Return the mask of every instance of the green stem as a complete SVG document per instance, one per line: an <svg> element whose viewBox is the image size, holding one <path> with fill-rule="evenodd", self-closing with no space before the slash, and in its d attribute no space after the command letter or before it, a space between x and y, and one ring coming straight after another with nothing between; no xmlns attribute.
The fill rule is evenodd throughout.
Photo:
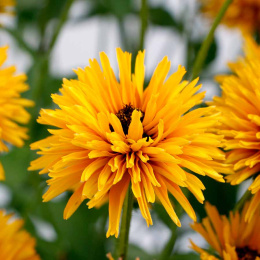
<svg viewBox="0 0 260 260"><path fill-rule="evenodd" d="M35 56L35 52L24 40L18 32L17 30L12 29L4 27L1 27L1 30L5 31L11 35L25 51L33 57Z"/></svg>
<svg viewBox="0 0 260 260"><path fill-rule="evenodd" d="M116 250L116 260L119 256L121 260L126 260L127 258L127 254L129 237L130 223L132 215L132 211L134 198L133 194L131 190L131 186L129 184L129 186L125 199L123 207L123 211L121 223L119 239Z"/></svg>
<svg viewBox="0 0 260 260"><path fill-rule="evenodd" d="M49 49L48 50L49 54L51 52L55 44L61 30L68 17L69 12L70 8L74 1L75 0L67 0L67 1L62 12L61 11L61 16L60 16L58 24L53 34L53 36L49 45Z"/></svg>
<svg viewBox="0 0 260 260"><path fill-rule="evenodd" d="M248 189L237 203L235 206L233 210L234 212L238 211L242 211L241 210L243 207L246 201L248 201L252 196L252 194Z"/></svg>
<svg viewBox="0 0 260 260"><path fill-rule="evenodd" d="M144 48L145 33L148 25L148 11L147 0L142 0L142 4L140 12L141 24L140 39L140 43L139 50L143 50Z"/></svg>
<svg viewBox="0 0 260 260"><path fill-rule="evenodd" d="M47 91L46 84L46 79L48 78L49 70L49 58L53 48L58 38L60 32L67 19L70 8L74 0L67 0L65 5L62 11L57 25L55 29L49 45L44 45L45 41L43 33L41 43L36 54L34 61L36 65L34 71L33 84L34 88L32 91L32 97L36 104L32 113L31 128L31 136L33 141L37 136L37 130L38 126L36 122L36 119L38 115L40 108L45 106L42 96Z"/></svg>
<svg viewBox="0 0 260 260"><path fill-rule="evenodd" d="M120 17L116 20L118 20L118 24L120 33L121 40L123 49L127 51L130 51L129 45L127 39L126 31L124 25L124 21L123 17Z"/></svg>
<svg viewBox="0 0 260 260"><path fill-rule="evenodd" d="M221 8L209 32L200 49L194 64L193 71L192 79L195 79L199 74L204 63L209 49L212 43L214 36L215 31L226 12L229 6L232 2L234 0L226 0L222 7Z"/></svg>
<svg viewBox="0 0 260 260"><path fill-rule="evenodd" d="M176 232L177 226L175 225L173 225L171 231L172 231L171 236L169 240L166 245L162 251L161 255L160 256L159 260L168 260L171 255L173 249L176 241L177 236Z"/></svg>

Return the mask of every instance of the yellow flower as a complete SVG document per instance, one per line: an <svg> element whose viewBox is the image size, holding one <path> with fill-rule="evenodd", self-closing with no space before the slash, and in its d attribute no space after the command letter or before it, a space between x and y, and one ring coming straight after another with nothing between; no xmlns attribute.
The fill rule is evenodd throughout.
<svg viewBox="0 0 260 260"><path fill-rule="evenodd" d="M260 260L260 220L260 216L259 212L253 216L250 223L245 222L245 215L248 209L248 204L244 205L241 215L238 211L229 213L229 219L225 216L219 214L215 206L212 206L206 202L205 207L208 217L204 218L201 223L195 223L191 226L194 230L202 235L215 252L212 254L199 247L191 241L192 248L200 254L202 260L215 260L219 259L228 260Z"/></svg>
<svg viewBox="0 0 260 260"><path fill-rule="evenodd" d="M213 102L208 103L216 106L221 113L220 120L222 124L218 127L219 134L225 135L224 148L229 151L227 154L227 163L233 164L234 174L229 175L225 178L233 185L237 185L251 177L255 178L249 189L255 195L251 203L245 219L250 220L260 203L260 175L258 174L260 170L260 94L260 47L256 44L252 38L248 37L246 40L245 51L246 57L229 66L234 73L233 75L222 76L218 77L223 93L221 97L215 97Z"/></svg>
<svg viewBox="0 0 260 260"><path fill-rule="evenodd" d="M36 242L34 238L32 238L28 232L22 229L24 224L23 220L17 220L19 219L12 220L12 214L6 215L3 210L0 210L0 259L17 260L38 260L41 258L37 254L35 250L35 246Z"/></svg>
<svg viewBox="0 0 260 260"><path fill-rule="evenodd" d="M7 47L0 47L0 152L7 152L8 148L7 143L20 147L24 144L23 140L29 138L26 134L27 129L18 125L19 124L25 124L29 121L30 117L29 113L25 109L24 107L28 107L33 105L33 102L22 98L20 94L28 89L28 85L25 83L26 77L24 74L16 76L14 74L16 70L14 66L7 67L3 68L3 64L7 58ZM0 161L0 180L4 180L4 171Z"/></svg>
<svg viewBox="0 0 260 260"><path fill-rule="evenodd" d="M11 9L15 4L15 0L1 0L0 3L0 14L3 13L9 14L13 14L13 11L12 13Z"/></svg>
<svg viewBox="0 0 260 260"><path fill-rule="evenodd" d="M239 27L243 31L247 32L248 31L254 32L260 30L260 0L233 0L228 9L221 22L230 27ZM215 18L221 7L224 4L225 0L199 0L202 4L202 10L207 16L211 18Z"/></svg>
<svg viewBox="0 0 260 260"><path fill-rule="evenodd" d="M39 174L48 173L51 179L47 181L50 188L43 196L44 201L48 201L67 190L74 190L64 212L65 220L71 216L85 198L91 200L86 204L91 208L109 201L109 228L106 236L114 235L118 237L120 216L123 203L129 184L139 205L142 214L149 226L152 222L148 203L154 203L156 197L161 202L172 219L177 225L181 225L168 196L168 192L172 194L187 212L192 219L196 219L195 213L180 187L187 187L202 204L204 200L202 191L204 187L202 183L190 170L202 175L207 175L219 181L224 182L223 177L217 172L227 172L226 166L217 161L226 159L224 153L217 148L220 144L222 137L214 134L209 131L217 122L217 115L210 115L214 107L199 108L189 111L196 105L200 104L205 93L194 94L202 87L197 85L198 79L190 83L186 81L181 82L185 69L179 65L179 69L166 80L170 67L170 63L166 57L160 62L153 75L147 88L143 92L145 70L144 65L144 53L139 52L136 59L135 73L131 75L131 55L117 48L117 56L120 74L118 83L105 52L100 54L102 70L96 60L90 60L90 66L75 71L78 76L78 80L65 80L59 94L52 95L52 100L60 107L54 110L43 109L38 120L39 123L53 126L59 129L49 129L51 136L46 138L31 145L31 149L41 149L38 153L42 156L31 163L30 170L42 169Z"/></svg>

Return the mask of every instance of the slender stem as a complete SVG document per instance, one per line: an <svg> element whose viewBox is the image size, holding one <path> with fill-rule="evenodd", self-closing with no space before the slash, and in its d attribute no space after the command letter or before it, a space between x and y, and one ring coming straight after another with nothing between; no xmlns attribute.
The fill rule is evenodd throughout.
<svg viewBox="0 0 260 260"><path fill-rule="evenodd" d="M132 215L132 211L134 198L133 194L131 190L131 186L129 184L129 186L124 203L123 208L123 212L122 217L120 230L119 241L117 245L116 252L116 256L123 260L126 260L127 258L127 254L129 237L130 223Z"/></svg>
<svg viewBox="0 0 260 260"><path fill-rule="evenodd" d="M145 33L148 25L148 11L147 0L142 0L142 4L140 12L141 24L140 39L140 43L139 50L143 50L144 48Z"/></svg>
<svg viewBox="0 0 260 260"><path fill-rule="evenodd" d="M160 256L159 260L168 260L171 254L175 244L177 236L176 232L177 226L175 225L173 225L171 231L171 236L169 240L166 245L162 251L161 255Z"/></svg>
<svg viewBox="0 0 260 260"><path fill-rule="evenodd" d="M35 52L24 40L18 32L18 31L13 29L4 27L0 27L1 29L1 30L5 31L11 35L19 44L25 51L33 57L35 56Z"/></svg>
<svg viewBox="0 0 260 260"><path fill-rule="evenodd" d="M252 194L248 189L243 195L239 201L238 201L233 210L234 212L237 211L241 211L241 210L243 207L246 201L249 200L252 196Z"/></svg>
<svg viewBox="0 0 260 260"><path fill-rule="evenodd" d="M120 17L116 20L118 20L119 31L120 33L121 41L123 49L127 51L130 51L128 42L126 32L124 25L124 19L121 17Z"/></svg>
<svg viewBox="0 0 260 260"><path fill-rule="evenodd" d="M32 93L32 97L36 104L32 113L31 128L31 137L33 141L36 137L37 133L37 127L36 118L38 114L40 108L45 105L42 97L44 92L47 91L46 86L46 79L48 78L49 68L49 58L61 30L67 19L70 8L74 0L67 0L65 5L62 11L56 28L50 41L50 44L45 46L44 43L45 43L44 34L42 36L41 43L36 54L34 61L36 65L34 70L34 74L32 86L34 86Z"/></svg>
<svg viewBox="0 0 260 260"><path fill-rule="evenodd" d="M234 0L226 0L222 7L221 8L209 32L200 49L193 68L193 72L192 79L196 78L199 74L204 63L209 49L214 37L214 33L219 24L226 12L229 6L232 2Z"/></svg>
<svg viewBox="0 0 260 260"><path fill-rule="evenodd" d="M67 19L71 5L73 4L74 0L67 0L67 1L62 12L60 17L59 20L58 24L54 32L53 36L49 45L49 47L48 52L50 53L54 46L61 30L63 26Z"/></svg>

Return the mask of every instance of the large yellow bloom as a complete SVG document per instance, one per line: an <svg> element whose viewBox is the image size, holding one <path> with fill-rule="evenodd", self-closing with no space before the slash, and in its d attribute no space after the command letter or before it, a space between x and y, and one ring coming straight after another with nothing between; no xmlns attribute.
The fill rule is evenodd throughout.
<svg viewBox="0 0 260 260"><path fill-rule="evenodd" d="M201 223L194 223L191 227L196 231L201 234L214 250L217 255L214 255L199 247L191 241L192 248L200 254L202 260L219 260L219 258L225 260L260 260L260 220L260 214L259 212L253 216L250 223L245 222L245 215L248 209L248 204L245 205L241 214L237 211L234 213L230 211L229 220L226 216L220 215L215 207L206 202L205 207L208 217L204 218Z"/></svg>
<svg viewBox="0 0 260 260"><path fill-rule="evenodd" d="M196 105L201 103L204 93L195 94L201 87L196 86L198 79L190 83L181 81L186 69L180 66L178 70L166 80L171 65L166 56L156 69L146 90L143 92L145 70L144 65L144 53L139 52L135 63L135 73L131 75L131 54L123 53L121 49L117 49L117 56L120 74L120 83L116 78L105 53L100 54L103 71L96 60L90 60L90 66L76 71L79 80L64 80L61 94L52 95L53 101L60 107L56 110L42 109L38 122L56 127L59 129L48 129L52 136L31 145L31 149L41 149L38 153L43 156L31 163L30 170L42 169L41 174L48 173L51 178L48 182L51 188L43 195L44 201L48 201L67 190L75 190L68 203L64 213L64 218L69 218L85 198L90 200L88 204L89 208L97 206L109 200L109 228L106 236L113 235L118 236L119 223L122 206L128 186L131 185L132 191L138 202L142 214L148 225L152 224L148 203L154 203L156 196L161 202L172 219L177 225L181 225L168 196L169 191L187 212L192 219L197 219L189 202L181 191L180 187L185 187L191 191L202 204L205 199L201 191L204 187L201 181L193 174L189 170L201 175L207 175L219 181L223 181L223 177L217 172L227 172L225 165L213 160L225 160L225 154L217 148L220 144L222 137L207 131L216 124L217 115L210 115L214 107L200 108L188 111Z"/></svg>
<svg viewBox="0 0 260 260"><path fill-rule="evenodd" d="M13 13L10 8L12 8L15 4L15 0L0 0L0 13L12 14Z"/></svg>
<svg viewBox="0 0 260 260"><path fill-rule="evenodd" d="M222 24L223 23L230 27L238 27L244 31L260 31L260 0L233 0L226 13L222 20ZM202 10L207 16L211 18L215 18L221 7L224 4L225 0L200 0L202 3Z"/></svg>
<svg viewBox="0 0 260 260"><path fill-rule="evenodd" d="M21 93L27 90L29 86L25 82L27 76L23 74L16 76L14 74L16 70L14 66L4 68L3 65L7 57L7 47L0 47L0 152L8 152L7 142L18 147L22 146L24 142L23 140L29 138L26 134L27 129L18 125L18 123L25 124L29 121L30 117L29 113L25 109L25 107L32 106L34 102L21 98ZM0 180L4 180L4 171L0 161Z"/></svg>
<svg viewBox="0 0 260 260"><path fill-rule="evenodd" d="M227 163L234 164L234 174L227 176L227 180L234 186L253 176L255 178L249 189L255 195L250 205L246 219L250 219L253 215L260 203L260 175L258 174L260 170L260 47L256 44L252 38L248 37L246 40L245 51L246 57L229 66L235 74L225 76L221 76L217 79L220 82L223 93L221 97L215 97L213 102L209 104L216 105L218 110L222 113L220 118L221 124L219 127L219 133L225 136L224 146L225 150L230 150L227 155Z"/></svg>
<svg viewBox="0 0 260 260"><path fill-rule="evenodd" d="M17 260L39 260L40 258L35 250L35 246L36 242L34 238L32 238L28 232L22 229L24 223L23 220L12 220L13 215L6 215L3 210L0 210L0 259Z"/></svg>

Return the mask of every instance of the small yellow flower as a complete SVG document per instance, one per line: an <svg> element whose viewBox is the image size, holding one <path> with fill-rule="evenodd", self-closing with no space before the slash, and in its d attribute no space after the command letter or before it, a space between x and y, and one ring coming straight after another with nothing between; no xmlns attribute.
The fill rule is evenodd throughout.
<svg viewBox="0 0 260 260"><path fill-rule="evenodd" d="M249 189L254 195L245 219L250 220L260 204L260 177L259 173L260 169L260 48L251 37L247 37L245 47L245 58L241 58L238 62L229 65L234 75L222 76L218 77L223 92L221 97L215 97L213 102L208 103L216 106L221 113L219 120L222 124L218 128L219 135L225 135L224 149L228 151L226 163L233 164L234 172L225 178L233 185L237 185L249 178L253 176L254 180Z"/></svg>
<svg viewBox="0 0 260 260"><path fill-rule="evenodd" d="M14 74L16 70L14 66L8 67L3 67L4 62L7 58L7 47L0 47L0 152L7 152L8 148L7 143L20 147L24 145L24 140L28 138L26 133L27 129L18 125L19 124L25 124L29 121L30 117L29 113L25 109L25 107L33 106L33 102L23 98L21 98L21 93L27 90L29 86L25 82L27 76L23 74L16 76ZM0 161L0 180L4 180L4 171Z"/></svg>
<svg viewBox="0 0 260 260"><path fill-rule="evenodd" d="M47 181L50 187L43 197L47 202L67 190L74 190L64 212L64 219L69 218L75 211L84 199L89 199L87 205L91 208L109 201L109 225L107 236L113 235L118 236L121 211L124 200L129 184L148 226L153 223L149 210L149 203L154 203L156 198L160 201L176 225L181 225L168 196L168 192L172 194L187 212L192 219L196 219L195 213L180 187L186 188L192 192L199 202L203 203L204 197L202 192L205 188L202 183L191 171L201 175L206 175L224 183L223 177L218 172L227 172L226 165L218 162L225 159L225 154L218 148L221 143L222 137L211 133L210 129L217 123L217 115L212 115L213 107L199 108L189 111L195 106L201 103L205 93L194 94L202 87L197 85L198 79L191 82L181 81L186 69L180 65L176 72L166 79L168 73L170 69L170 63L166 56L159 64L155 71L147 88L143 92L145 71L144 62L144 52L139 52L136 59L135 74L131 74L131 55L117 48L117 56L120 74L118 82L105 53L100 54L102 69L96 60L90 60L90 66L75 71L78 76L77 80L64 80L60 95L52 95L52 100L60 107L56 109L43 109L38 120L39 123L53 126L59 129L49 129L50 136L31 145L31 149L39 149L38 154L43 155L31 163L30 170L42 169L39 174L48 173L51 179Z"/></svg>
<svg viewBox="0 0 260 260"><path fill-rule="evenodd" d="M34 238L32 238L28 232L22 229L24 224L23 220L12 220L13 215L6 215L3 210L0 210L0 259L17 260L39 260L40 258L35 250L35 246L36 242Z"/></svg>
<svg viewBox="0 0 260 260"><path fill-rule="evenodd" d="M15 5L15 0L1 0L0 3L0 14L2 13L9 14L13 14L12 7L16 6Z"/></svg>
<svg viewBox="0 0 260 260"><path fill-rule="evenodd" d="M239 27L242 31L246 32L251 31L249 32L260 31L260 0L233 0L228 9L221 22L230 27ZM215 18L219 11L222 5L224 4L225 0L199 0L202 4L202 11L210 18Z"/></svg>
<svg viewBox="0 0 260 260"><path fill-rule="evenodd" d="M225 216L219 214L215 206L212 206L206 202L205 207L208 217L204 218L201 223L195 223L191 226L194 230L202 235L212 248L214 251L214 255L199 247L191 241L192 248L199 253L202 260L215 260L219 259L228 260L260 260L260 212L255 213L250 223L245 222L245 215L248 209L248 204L245 205L241 214L237 211L234 213L230 211L229 219Z"/></svg>

